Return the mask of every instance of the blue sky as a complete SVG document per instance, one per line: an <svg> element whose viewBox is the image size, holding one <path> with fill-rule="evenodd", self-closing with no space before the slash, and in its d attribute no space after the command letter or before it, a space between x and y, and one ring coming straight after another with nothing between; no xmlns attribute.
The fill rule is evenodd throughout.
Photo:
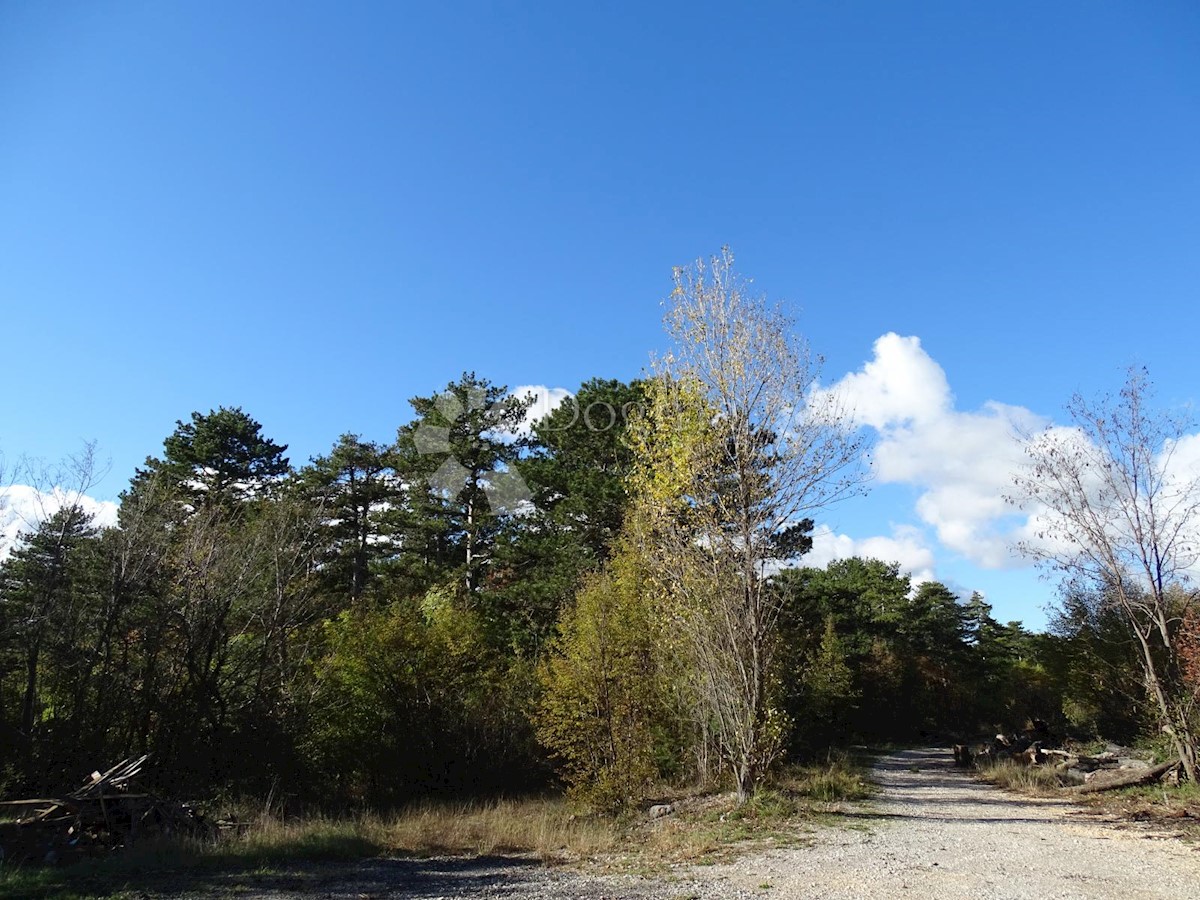
<svg viewBox="0 0 1200 900"><path fill-rule="evenodd" d="M575 387L589 376L635 378L662 340L659 318L672 266L731 244L741 269L772 297L791 301L831 383L875 360L944 384L937 435L980 424L969 418L993 400L1054 420L1072 392L1112 388L1130 362L1149 366L1165 405L1196 400L1193 346L1200 321L1200 7L1188 2L964 3L652 3L11 3L0 6L0 326L9 381L0 399L0 452L57 459L93 438L113 468L95 495L114 498L142 459L192 410L240 404L302 463L347 430L386 440L409 416L408 397L430 394L469 368L501 384ZM944 537L946 510L929 512L937 473L880 481L869 499L832 511L824 524L858 545L876 535L921 545L911 559L962 589L984 588L1001 614L1039 624L1053 590L1025 569L993 565Z"/></svg>

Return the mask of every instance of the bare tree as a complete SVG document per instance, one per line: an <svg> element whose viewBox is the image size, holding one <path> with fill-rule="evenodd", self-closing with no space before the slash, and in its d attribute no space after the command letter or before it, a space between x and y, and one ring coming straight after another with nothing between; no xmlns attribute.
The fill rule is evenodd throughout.
<svg viewBox="0 0 1200 900"><path fill-rule="evenodd" d="M811 514L862 488L864 440L830 393L817 391L820 360L792 330L792 322L782 310L749 293L747 283L734 272L732 255L726 247L719 256L675 271L675 288L668 302L665 325L675 347L648 388L648 408L631 435L638 459L637 490L640 500L635 524L660 571L668 639L687 656L701 718L712 731L720 754L735 776L739 800L746 799L782 748L783 715L771 705L771 677L780 608L778 597L765 584L773 569L810 547Z"/></svg>
<svg viewBox="0 0 1200 900"><path fill-rule="evenodd" d="M1041 525L1034 538L1021 544L1021 551L1071 580L1093 587L1104 601L1119 610L1137 642L1146 689L1163 731L1170 736L1186 774L1195 781L1197 773L1197 740L1192 728L1190 703L1180 681L1177 639L1178 624L1195 596L1188 588L1189 572L1200 558L1196 539L1200 508L1200 474L1180 457L1180 448L1191 423L1149 408L1152 387L1145 370L1131 370L1120 393L1091 404L1077 394L1068 406L1074 427L1050 429L1027 442L1028 468L1016 476L1013 502L1031 507Z"/></svg>

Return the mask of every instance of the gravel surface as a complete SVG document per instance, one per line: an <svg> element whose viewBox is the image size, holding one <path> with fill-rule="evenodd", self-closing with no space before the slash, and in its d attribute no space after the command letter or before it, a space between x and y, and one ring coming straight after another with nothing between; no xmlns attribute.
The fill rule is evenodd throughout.
<svg viewBox="0 0 1200 900"><path fill-rule="evenodd" d="M948 750L911 750L885 757L876 765L875 776L883 791L860 816L865 829L830 828L820 833L814 846L747 858L714 870L711 875L722 880L730 897L757 886L759 895L777 898L971 898L977 900L996 898L1200 898L1200 855L1193 847L1161 833L1114 827L1063 800L1020 798L981 783L953 768Z"/></svg>
<svg viewBox="0 0 1200 900"><path fill-rule="evenodd" d="M1062 800L1021 798L992 788L953 768L949 750L908 750L881 759L874 770L881 794L832 826L818 829L813 845L743 857L734 863L681 870L676 880L586 875L515 859L368 860L356 866L309 867L288 874L200 887L199 896L236 896L245 900L279 900L296 897L347 900L431 900L435 898L530 898L534 900L716 900L720 898L948 898L1041 900L1051 898L1200 898L1200 854L1190 845L1156 832L1115 827Z"/></svg>

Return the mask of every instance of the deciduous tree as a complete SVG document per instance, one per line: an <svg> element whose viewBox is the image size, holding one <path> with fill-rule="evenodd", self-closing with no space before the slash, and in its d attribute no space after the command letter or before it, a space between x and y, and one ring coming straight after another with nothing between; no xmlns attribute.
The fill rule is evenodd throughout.
<svg viewBox="0 0 1200 900"><path fill-rule="evenodd" d="M766 588L773 567L804 552L814 513L860 489L863 437L849 426L834 394L816 392L820 363L781 309L750 293L748 283L734 272L732 254L726 249L712 260L677 270L664 321L673 346L648 386L646 413L634 425L631 435L636 456L635 483L646 547L658 556L660 572L698 681L698 693L714 726L721 752L735 779L739 799L746 800L782 746L782 717L772 698L772 669L780 610L777 593Z"/></svg>
<svg viewBox="0 0 1200 900"><path fill-rule="evenodd" d="M1145 370L1131 370L1120 393L1091 403L1077 394L1068 406L1073 428L1051 428L1027 442L1028 468L1016 476L1013 501L1034 510L1040 524L1036 538L1022 544L1023 551L1119 610L1137 645L1146 689L1162 730L1169 735L1189 779L1196 779L1198 741L1190 718L1191 702L1182 682L1176 632L1192 600L1187 574L1200 558L1196 529L1200 514L1200 474L1187 466L1179 451L1191 423L1152 408L1152 387Z"/></svg>

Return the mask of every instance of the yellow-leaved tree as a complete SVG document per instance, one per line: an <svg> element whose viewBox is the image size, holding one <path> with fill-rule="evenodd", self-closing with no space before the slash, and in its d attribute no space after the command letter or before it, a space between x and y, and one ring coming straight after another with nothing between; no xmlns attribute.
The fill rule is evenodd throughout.
<svg viewBox="0 0 1200 900"><path fill-rule="evenodd" d="M734 778L740 802L747 799L783 748L787 723L773 696L781 594L767 588L770 575L811 547L812 516L827 505L858 491L864 481L864 440L832 392L818 390L819 358L813 355L783 310L748 291L748 283L734 272L732 255L726 247L718 256L675 271L675 287L667 303L665 326L674 346L646 385L646 405L628 432L636 460L629 490L634 506L627 521L655 589L655 624L686 683L697 721Z"/></svg>

